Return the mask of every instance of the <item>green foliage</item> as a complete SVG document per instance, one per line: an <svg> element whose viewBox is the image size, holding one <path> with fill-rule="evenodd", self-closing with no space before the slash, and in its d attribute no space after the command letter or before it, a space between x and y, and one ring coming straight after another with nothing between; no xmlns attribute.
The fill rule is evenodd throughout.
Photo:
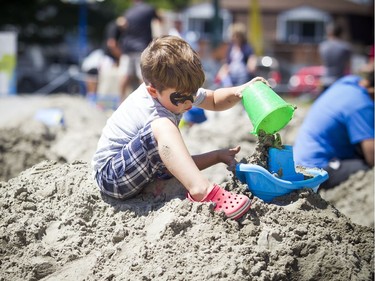
<svg viewBox="0 0 375 281"><path fill-rule="evenodd" d="M145 0L145 2L150 4L159 9L178 11L179 11L187 7L191 4L192 1L190 0ZM111 2L111 4L115 7L116 13L118 16L120 14L131 6L133 2L132 0L108 0L105 2Z"/></svg>
<svg viewBox="0 0 375 281"><path fill-rule="evenodd" d="M19 37L21 41L42 43L57 42L61 41L67 33L77 34L78 30L80 5L76 4L79 0L74 0L76 3L72 4L67 0L1 0L0 19L0 31L10 29L19 31ZM102 2L96 2L87 4L87 17L88 27L87 34L90 39L99 42L103 36L105 27L109 21L122 13L133 4L133 0L106 0ZM192 0L144 0L159 9L178 11L187 7Z"/></svg>
<svg viewBox="0 0 375 281"><path fill-rule="evenodd" d="M49 44L61 42L68 33L77 34L78 30L80 9L80 5L67 3L60 0L2 0L0 12L0 30L17 30L19 41L26 43L34 43ZM100 39L103 35L105 25L115 16L112 4L103 2L104 3L87 4L87 36L95 41Z"/></svg>

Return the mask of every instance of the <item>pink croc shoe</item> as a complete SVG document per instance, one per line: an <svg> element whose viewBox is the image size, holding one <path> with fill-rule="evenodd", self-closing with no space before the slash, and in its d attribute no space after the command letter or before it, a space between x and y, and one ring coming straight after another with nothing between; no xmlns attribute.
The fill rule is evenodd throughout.
<svg viewBox="0 0 375 281"><path fill-rule="evenodd" d="M243 216L251 207L251 200L247 196L241 195L236 194L225 190L219 186L215 184L214 187L208 195L203 199L198 202L214 202L216 205L214 211L218 212L223 211L228 218L236 220ZM191 197L188 192L187 196L189 200L193 202L197 202Z"/></svg>

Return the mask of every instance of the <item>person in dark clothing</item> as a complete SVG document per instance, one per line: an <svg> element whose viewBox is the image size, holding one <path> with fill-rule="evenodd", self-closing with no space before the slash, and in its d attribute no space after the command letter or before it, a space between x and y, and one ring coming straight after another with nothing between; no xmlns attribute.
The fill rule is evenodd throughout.
<svg viewBox="0 0 375 281"><path fill-rule="evenodd" d="M126 19L127 25L125 32L121 39L121 50L122 54L120 60L119 69L122 76L121 87L121 100L123 101L127 95L127 90L131 83L133 77L137 77L140 83L142 82L142 77L140 69L140 57L142 52L152 40L153 37L152 32L152 24L153 20L162 21L155 8L141 0L133 0L133 6L124 12L123 16Z"/></svg>
<svg viewBox="0 0 375 281"><path fill-rule="evenodd" d="M111 58L112 58L117 65L119 64L120 58L122 53L120 43L121 38L127 26L127 21L124 16L120 16L108 24L105 32L104 53Z"/></svg>
<svg viewBox="0 0 375 281"><path fill-rule="evenodd" d="M325 68L325 72L321 78L322 92L325 90L337 80L346 75L350 73L350 63L352 51L349 43L342 40L342 36L343 30L338 24L330 23L326 29L327 39L319 45L319 52L322 63Z"/></svg>

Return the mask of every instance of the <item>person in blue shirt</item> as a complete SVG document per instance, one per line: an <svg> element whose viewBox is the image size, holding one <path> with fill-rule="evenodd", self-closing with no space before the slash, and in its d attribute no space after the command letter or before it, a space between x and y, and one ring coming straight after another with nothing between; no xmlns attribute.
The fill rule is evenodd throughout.
<svg viewBox="0 0 375 281"><path fill-rule="evenodd" d="M368 170L374 166L374 73L373 71L362 76L353 75L347 75L337 81L323 93L314 103L311 107L297 135L294 146L294 158L296 165L307 167L314 167L321 168L327 171L329 175L329 179L320 186L325 189L334 187L348 179L350 175L360 170Z"/></svg>

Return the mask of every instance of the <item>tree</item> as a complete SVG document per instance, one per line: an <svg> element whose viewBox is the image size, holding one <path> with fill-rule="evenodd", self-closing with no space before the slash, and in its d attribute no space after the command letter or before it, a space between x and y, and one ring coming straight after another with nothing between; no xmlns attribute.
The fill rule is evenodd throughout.
<svg viewBox="0 0 375 281"><path fill-rule="evenodd" d="M0 12L0 31L9 30L13 30L18 33L19 41L24 43L55 44L63 41L67 34L77 34L79 21L79 5L60 0L2 0ZM120 14L131 5L131 0L107 0L102 2L91 2L87 4L88 11L87 24L88 29L87 34L91 41L98 44L101 42L106 24L111 20ZM174 10L181 10L189 5L190 0L150 0L149 2L159 9Z"/></svg>

